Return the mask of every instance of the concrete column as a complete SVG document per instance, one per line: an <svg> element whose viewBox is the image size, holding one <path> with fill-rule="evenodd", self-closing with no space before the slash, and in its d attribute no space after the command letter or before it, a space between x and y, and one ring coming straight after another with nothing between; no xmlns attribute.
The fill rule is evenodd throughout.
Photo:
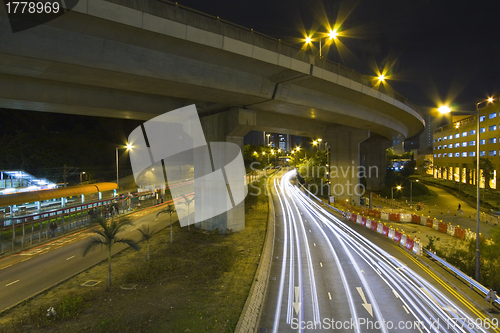
<svg viewBox="0 0 500 333"><path fill-rule="evenodd" d="M369 191L380 191L384 186L384 182L386 175L386 149L391 146L391 141L383 137L375 135L371 135L369 139L361 143L361 165L364 169L364 177L366 181L366 189Z"/></svg>
<svg viewBox="0 0 500 333"><path fill-rule="evenodd" d="M219 156L215 157L214 152L210 143L221 142L230 142L236 144L240 149L242 155L243 153L243 144L244 136L256 126L256 115L254 111L235 108L228 111L200 118L205 137L210 147L212 165L206 165L206 156L209 152L208 150L195 155L195 168L194 172L195 178L205 175L219 168L221 161L227 162L226 158L230 158L229 151L225 152L219 152ZM244 230L245 224L245 217L244 200L233 206L231 204L227 211L212 218L207 219L201 222L197 223L197 226L207 230L213 230L218 229L220 233L225 233L229 229L233 231L240 231ZM195 220L197 215L201 216L203 210L211 208L211 201L218 199L211 198L211 192L213 181L208 180L201 184L199 188L195 187L195 191L201 190L207 192L203 196L202 202L194 204L194 210ZM226 173L222 175L228 181Z"/></svg>
<svg viewBox="0 0 500 333"><path fill-rule="evenodd" d="M331 184L331 195L334 196L336 201L344 201L348 200L350 204L354 203L358 206L360 202L360 194L363 194L364 189L360 184L358 173L360 164L360 144L369 138L370 134L369 130L364 130L347 127L331 127L326 130L325 135L325 140L330 144L331 150L330 158Z"/></svg>

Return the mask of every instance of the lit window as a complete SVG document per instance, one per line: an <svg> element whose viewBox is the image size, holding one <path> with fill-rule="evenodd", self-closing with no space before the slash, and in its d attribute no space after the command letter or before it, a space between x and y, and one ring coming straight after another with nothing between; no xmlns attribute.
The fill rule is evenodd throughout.
<svg viewBox="0 0 500 333"><path fill-rule="evenodd" d="M467 147L467 142L462 142L462 147Z"/></svg>
<svg viewBox="0 0 500 333"><path fill-rule="evenodd" d="M481 151L480 154L480 156L485 156L485 151Z"/></svg>
<svg viewBox="0 0 500 333"><path fill-rule="evenodd" d="M437 139L434 139L434 142L437 142Z"/></svg>
<svg viewBox="0 0 500 333"><path fill-rule="evenodd" d="M448 146L447 145L443 145L443 149L446 149Z"/></svg>
<svg viewBox="0 0 500 333"><path fill-rule="evenodd" d="M497 126L495 125L491 125L493 126L489 126L489 131L493 131L497 129Z"/></svg>
<svg viewBox="0 0 500 333"><path fill-rule="evenodd" d="M441 154L438 154L438 157L441 157Z"/></svg>
<svg viewBox="0 0 500 333"><path fill-rule="evenodd" d="M453 135L450 135L449 138L450 140L453 139Z"/></svg>
<svg viewBox="0 0 500 333"><path fill-rule="evenodd" d="M437 150L437 149L436 145L433 149L436 150Z"/></svg>
<svg viewBox="0 0 500 333"><path fill-rule="evenodd" d="M470 141L469 144L469 146L475 146L475 141Z"/></svg>
<svg viewBox="0 0 500 333"><path fill-rule="evenodd" d="M462 137L464 137L468 135L468 133L467 132L463 132L462 135Z"/></svg>
<svg viewBox="0 0 500 333"><path fill-rule="evenodd" d="M447 157L447 153L445 153L444 152L443 157Z"/></svg>
<svg viewBox="0 0 500 333"><path fill-rule="evenodd" d="M436 155L438 154L434 154L434 157L438 156Z"/></svg>
<svg viewBox="0 0 500 333"><path fill-rule="evenodd" d="M469 157L474 157L475 156L475 152L469 152Z"/></svg>
<svg viewBox="0 0 500 333"><path fill-rule="evenodd" d="M468 133L471 135L472 135L476 134L476 130L472 130Z"/></svg>
<svg viewBox="0 0 500 333"><path fill-rule="evenodd" d="M460 136L460 135L458 132L456 135L455 133L455 138L459 138Z"/></svg>
<svg viewBox="0 0 500 333"><path fill-rule="evenodd" d="M438 145L438 150L441 149L441 144L439 147Z"/></svg>
<svg viewBox="0 0 500 333"><path fill-rule="evenodd" d="M485 128L484 127L480 129L480 133L484 133L485 132Z"/></svg>
<svg viewBox="0 0 500 333"><path fill-rule="evenodd" d="M481 139L483 140L480 140L480 145L484 145L485 143L485 139Z"/></svg>
<svg viewBox="0 0 500 333"><path fill-rule="evenodd" d="M460 157L460 153L456 152L458 153L455 153L455 157Z"/></svg>
<svg viewBox="0 0 500 333"><path fill-rule="evenodd" d="M497 115L496 111L495 113L490 113L489 115L489 119L492 119L496 117Z"/></svg>
<svg viewBox="0 0 500 333"><path fill-rule="evenodd" d="M443 136L443 141L448 139L447 138L446 135L444 138Z"/></svg>
<svg viewBox="0 0 500 333"><path fill-rule="evenodd" d="M488 152L488 156L496 156L497 151L495 150L491 150Z"/></svg>
<svg viewBox="0 0 500 333"><path fill-rule="evenodd" d="M460 147L460 143L455 143L455 148L456 148Z"/></svg>
<svg viewBox="0 0 500 333"><path fill-rule="evenodd" d="M490 144L494 144L497 143L497 138L491 138L489 139L488 140L489 145Z"/></svg>
<svg viewBox="0 0 500 333"><path fill-rule="evenodd" d="M481 116L480 118L480 122L484 121L485 120L485 116Z"/></svg>
<svg viewBox="0 0 500 333"><path fill-rule="evenodd" d="M467 152L462 152L462 157L467 157Z"/></svg>

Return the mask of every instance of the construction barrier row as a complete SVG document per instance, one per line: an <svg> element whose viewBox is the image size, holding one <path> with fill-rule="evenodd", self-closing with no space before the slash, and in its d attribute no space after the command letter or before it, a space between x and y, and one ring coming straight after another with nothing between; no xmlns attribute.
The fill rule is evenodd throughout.
<svg viewBox="0 0 500 333"><path fill-rule="evenodd" d="M399 222L419 224L425 226L432 228L437 231L444 233L457 238L465 240L476 239L476 234L468 229L462 229L459 225L455 226L450 223L445 223L435 218L432 218L421 215L384 212L374 209L370 209L366 210L359 210L359 212L352 212L351 214L376 218L384 221Z"/></svg>
<svg viewBox="0 0 500 333"><path fill-rule="evenodd" d="M393 240L403 247L417 255L422 255L422 246L419 238L413 238L410 236L405 234L404 231L399 231L399 229L395 229L390 226L388 226L384 223L376 221L365 216L351 212L346 212L345 215L346 218L351 221L359 224ZM399 214L389 214L392 215L401 215Z"/></svg>

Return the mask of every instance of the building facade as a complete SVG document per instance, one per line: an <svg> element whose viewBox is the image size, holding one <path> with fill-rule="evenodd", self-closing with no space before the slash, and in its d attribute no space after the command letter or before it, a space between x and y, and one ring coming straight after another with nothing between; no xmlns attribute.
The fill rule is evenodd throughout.
<svg viewBox="0 0 500 333"><path fill-rule="evenodd" d="M496 181L497 175L500 170L500 105L497 98L493 103L489 103L480 109L480 143L476 142L476 116L467 117L460 120L434 130L433 141L433 152L434 178L438 178L475 185L476 183L476 167L475 163L476 155L476 145L480 144L480 158L486 158L493 163L494 169L493 176L490 181L490 188L497 189ZM481 176L480 183L480 187L484 187L484 177Z"/></svg>

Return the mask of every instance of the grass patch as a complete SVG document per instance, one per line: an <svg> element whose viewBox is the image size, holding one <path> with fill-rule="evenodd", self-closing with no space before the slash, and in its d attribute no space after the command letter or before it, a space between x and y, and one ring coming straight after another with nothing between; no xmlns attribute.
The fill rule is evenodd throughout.
<svg viewBox="0 0 500 333"><path fill-rule="evenodd" d="M170 231L167 227L154 235L150 242L150 260L146 261L146 247L144 243L140 252L126 249L113 257L113 288L106 289L107 262L102 263L4 314L0 318L0 332L201 332L233 332L249 292L259 261L267 226L268 202L263 190L258 196L256 190L250 187L246 202L246 226L244 231L222 235L193 228L188 232L187 227L181 228L178 223L174 224L174 242L170 245ZM82 287L81 284L89 280L98 280L102 282L94 287ZM47 317L47 309L52 306L58 314L54 317ZM124 290L120 286L134 286L136 289ZM265 183L262 179L260 187Z"/></svg>

